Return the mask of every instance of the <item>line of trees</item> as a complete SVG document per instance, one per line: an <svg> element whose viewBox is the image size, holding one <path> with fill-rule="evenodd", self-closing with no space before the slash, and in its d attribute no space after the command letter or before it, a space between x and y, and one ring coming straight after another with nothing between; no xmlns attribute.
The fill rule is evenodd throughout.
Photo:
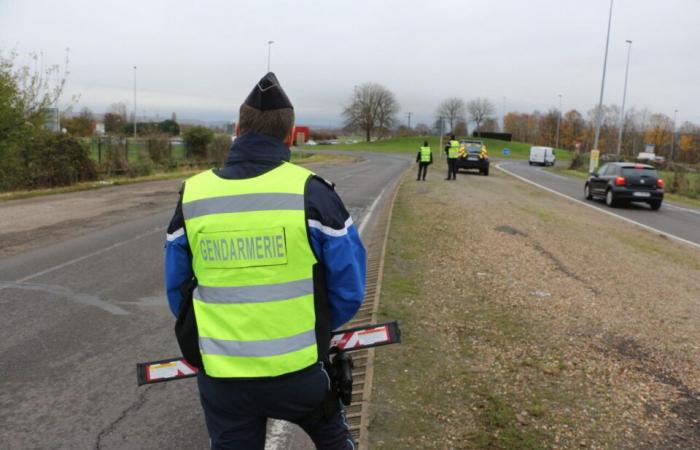
<svg viewBox="0 0 700 450"><path fill-rule="evenodd" d="M681 124L674 137L673 130L674 126L672 118L660 113L653 113L648 110L629 109L625 114L621 147L621 154L632 156L645 150L647 144L654 145L655 154L685 162L700 162L700 126L687 121ZM556 130L560 112L556 109L551 109L544 113L537 111L530 113L508 112L504 119L504 131L512 134L515 140L541 145L555 146L556 142ZM589 151L593 145L597 112L595 106L584 115L574 108L561 115L559 147L572 150ZM604 153L612 153L616 152L620 123L620 109L614 105L604 105L601 111L602 117L599 144L599 149Z"/></svg>
<svg viewBox="0 0 700 450"><path fill-rule="evenodd" d="M495 116L496 108L489 99L478 97L467 102L456 96L447 98L440 102L435 113L437 118L432 128L421 122L412 129L404 125L399 125L396 116L399 110L399 105L393 93L383 86L376 83L365 83L356 87L343 112L346 130L361 130L368 142L374 136L380 137L392 134L403 136L414 134L426 135L430 133L449 132L461 136L467 135L469 123L474 123L475 133L502 131L512 134L514 140L541 145L555 146L557 142L557 124L559 123L559 147L582 152L590 151L593 143L598 109L593 108L584 114L575 109L562 113L555 108L545 112L535 111L531 113L508 112L503 119L503 130L499 126L499 121ZM686 121L674 132L674 123L667 115L632 108L626 112L622 127L621 153L631 157L645 150L647 145L653 145L657 155L683 162L700 162L700 126ZM620 109L614 105L605 105L601 108L602 122L598 148L604 153L616 152L620 125Z"/></svg>

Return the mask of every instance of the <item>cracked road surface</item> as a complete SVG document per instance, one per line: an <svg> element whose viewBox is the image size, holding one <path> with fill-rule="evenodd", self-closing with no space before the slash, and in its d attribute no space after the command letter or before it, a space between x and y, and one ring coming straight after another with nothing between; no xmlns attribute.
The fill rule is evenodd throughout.
<svg viewBox="0 0 700 450"><path fill-rule="evenodd" d="M0 257L0 446L4 449L48 448L153 449L207 449L208 440L194 379L140 387L136 386L135 363L159 359L179 354L172 330L174 320L166 304L162 282L162 255L165 229L177 200L179 181L173 180L1 203ZM363 162L333 166L321 165L311 168L337 184L336 188L359 225L376 197L407 168L411 158L395 155L367 154ZM293 439L283 440L276 448L292 448Z"/></svg>

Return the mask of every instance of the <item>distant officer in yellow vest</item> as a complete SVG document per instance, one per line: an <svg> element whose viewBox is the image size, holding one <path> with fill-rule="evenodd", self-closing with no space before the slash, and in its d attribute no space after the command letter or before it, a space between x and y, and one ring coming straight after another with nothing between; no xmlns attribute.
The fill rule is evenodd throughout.
<svg viewBox="0 0 700 450"><path fill-rule="evenodd" d="M422 179L424 181L427 173L427 169L430 164L432 164L432 151L427 141L424 141L423 145L418 151L416 161L419 164L418 169L417 181Z"/></svg>
<svg viewBox="0 0 700 450"><path fill-rule="evenodd" d="M446 180L456 180L457 168L456 161L459 155L460 145L459 141L456 140L455 135L451 135L450 140L445 148L445 152L447 156L448 169L447 176Z"/></svg>
<svg viewBox="0 0 700 450"><path fill-rule="evenodd" d="M355 224L331 184L304 168L289 163L294 116L293 107L274 74L269 73L258 82L239 110L240 135L230 149L224 168L198 173L184 182L181 198L167 232L165 263L165 282L171 310L177 316L184 301L179 287L196 278L192 299L203 368L197 378L212 449L264 450L268 417L294 422L307 432L318 449L355 449L341 403L332 395L326 365L331 330L340 327L358 311L364 296L366 255Z"/></svg>

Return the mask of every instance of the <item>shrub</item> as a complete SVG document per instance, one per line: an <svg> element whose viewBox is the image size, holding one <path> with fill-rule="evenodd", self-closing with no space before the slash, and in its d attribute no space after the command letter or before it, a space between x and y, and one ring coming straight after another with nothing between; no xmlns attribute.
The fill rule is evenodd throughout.
<svg viewBox="0 0 700 450"><path fill-rule="evenodd" d="M203 126L191 126L184 131L183 138L187 152L187 156L202 159L207 156L207 147L214 137L214 133L209 129Z"/></svg>
<svg viewBox="0 0 700 450"><path fill-rule="evenodd" d="M216 134L210 143L208 147L208 159L219 164L223 164L225 160L232 143L230 135L224 134Z"/></svg>
<svg viewBox="0 0 700 450"><path fill-rule="evenodd" d="M112 139L103 140L101 169L107 173L108 175L114 172L121 173L128 171L129 165L126 155L126 138L110 138Z"/></svg>
<svg viewBox="0 0 700 450"><path fill-rule="evenodd" d="M28 143L24 153L28 176L28 187L47 187L66 186L81 181L93 180L97 178L97 173L95 163L89 156L89 149L71 135L44 132L38 134Z"/></svg>
<svg viewBox="0 0 700 450"><path fill-rule="evenodd" d="M153 163L162 164L170 158L170 145L169 138L164 135L151 135L146 138L146 145L148 153L148 156Z"/></svg>

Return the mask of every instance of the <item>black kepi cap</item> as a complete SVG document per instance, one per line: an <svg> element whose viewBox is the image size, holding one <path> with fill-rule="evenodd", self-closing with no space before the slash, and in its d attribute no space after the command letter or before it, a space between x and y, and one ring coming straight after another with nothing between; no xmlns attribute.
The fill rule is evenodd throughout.
<svg viewBox="0 0 700 450"><path fill-rule="evenodd" d="M293 108L292 104L284 91L281 87L274 73L268 72L257 84L246 99L244 103L251 107L262 111L289 108Z"/></svg>

